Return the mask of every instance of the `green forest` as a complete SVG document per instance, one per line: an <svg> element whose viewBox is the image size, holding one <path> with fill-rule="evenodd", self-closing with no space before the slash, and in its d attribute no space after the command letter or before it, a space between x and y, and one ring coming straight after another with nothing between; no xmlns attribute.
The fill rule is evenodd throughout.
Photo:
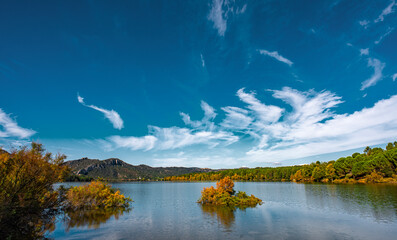
<svg viewBox="0 0 397 240"><path fill-rule="evenodd" d="M306 182L343 183L397 183L397 141L393 143L388 143L386 149L366 147L362 153L355 153L350 156L340 158L335 161L323 162L317 162L305 165L301 165L281 167L265 167L232 169L203 173L194 173L177 176L167 177L163 179L166 181L212 181L219 180L227 176L231 177L232 180L245 181L283 181Z"/></svg>

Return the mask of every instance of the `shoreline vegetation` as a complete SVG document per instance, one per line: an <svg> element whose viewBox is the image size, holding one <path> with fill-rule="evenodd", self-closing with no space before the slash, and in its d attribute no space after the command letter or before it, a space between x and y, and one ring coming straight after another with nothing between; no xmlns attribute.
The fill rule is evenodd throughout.
<svg viewBox="0 0 397 240"><path fill-rule="evenodd" d="M393 143L388 143L386 149L366 147L362 153L355 153L350 156L342 157L335 161L323 162L318 161L314 163L303 165L281 167L249 168L231 169L202 173L194 173L177 176L165 177L163 181L218 181L223 178L228 177L236 181L250 181L287 182L310 183L316 182L341 184L342 183L359 183L363 184L370 183L388 183L397 184L397 141Z"/></svg>
<svg viewBox="0 0 397 240"><path fill-rule="evenodd" d="M83 186L67 188L61 187L54 189L54 184L63 181L70 173L70 169L63 164L64 155L56 155L54 158L51 153L46 152L42 145L37 143L33 142L31 148L23 147L18 150L13 150L9 153L0 149L0 237L6 239L45 239L45 235L47 231L53 231L55 228L55 223L58 215L64 214L64 219L73 225L82 221L90 221L85 219L75 219L84 216L92 216L94 210L107 210L106 214L102 213L100 215L109 218L114 214L119 214L126 210L128 211L130 199L125 197L118 191L114 189L108 184L99 181L95 181ZM86 214L88 210L91 214Z"/></svg>

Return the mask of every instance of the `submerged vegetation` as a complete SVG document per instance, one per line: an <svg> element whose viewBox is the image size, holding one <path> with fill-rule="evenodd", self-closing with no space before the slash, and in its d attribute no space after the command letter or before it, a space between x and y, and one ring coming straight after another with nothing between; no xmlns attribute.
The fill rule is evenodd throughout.
<svg viewBox="0 0 397 240"><path fill-rule="evenodd" d="M67 209L78 210L85 209L89 210L98 209L121 208L128 208L131 199L121 194L119 190L112 189L109 184L99 181L94 181L88 184L71 188L67 190L66 195L66 199Z"/></svg>
<svg viewBox="0 0 397 240"><path fill-rule="evenodd" d="M123 196L120 192L113 189L108 184L97 181L85 186L79 187L53 189L54 184L60 182L70 174L70 170L67 166L63 164L64 155L58 155L54 157L51 153L46 152L42 145L33 142L30 149L26 147L17 150L13 150L9 153L0 149L0 235L2 239L37 239L44 238L45 233L54 229L56 216L63 212L72 216L78 210L92 210L121 209L121 212L129 206L130 199ZM67 219L74 219L70 217Z"/></svg>
<svg viewBox="0 0 397 240"><path fill-rule="evenodd" d="M363 153L355 153L347 157L342 157L335 161L313 163L306 165L282 167L271 168L271 167L264 168L244 169L231 169L214 172L187 174L179 176L167 177L164 179L167 181L212 181L219 180L228 176L233 180L246 181L283 181L306 182L346 183L397 183L397 142L387 144L386 149L378 148L374 148L366 147Z"/></svg>
<svg viewBox="0 0 397 240"><path fill-rule="evenodd" d="M201 198L197 201L203 205L210 205L230 207L234 208L236 207L241 208L254 207L258 204L262 204L262 200L252 195L248 196L245 192L239 192L235 194L234 186L234 182L232 181L230 177L225 177L218 182L216 188L212 186L208 188L203 188Z"/></svg>

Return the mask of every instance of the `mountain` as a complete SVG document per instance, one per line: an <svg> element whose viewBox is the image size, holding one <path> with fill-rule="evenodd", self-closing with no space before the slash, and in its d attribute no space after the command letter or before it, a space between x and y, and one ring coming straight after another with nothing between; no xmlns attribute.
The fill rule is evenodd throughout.
<svg viewBox="0 0 397 240"><path fill-rule="evenodd" d="M68 161L63 163L71 168L73 174L83 178L95 178L100 177L105 179L122 180L156 179L165 177L191 173L210 172L215 170L204 168L199 168L191 167L193 168L177 167L152 167L145 165L132 165L116 158L112 158L104 160L83 158L81 159Z"/></svg>

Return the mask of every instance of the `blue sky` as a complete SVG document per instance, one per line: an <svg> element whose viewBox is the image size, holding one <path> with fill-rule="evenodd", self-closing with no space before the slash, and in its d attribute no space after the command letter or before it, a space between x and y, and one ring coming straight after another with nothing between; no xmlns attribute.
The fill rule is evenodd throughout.
<svg viewBox="0 0 397 240"><path fill-rule="evenodd" d="M330 1L230 1L223 0L196 1L3 1L0 11L0 144L6 149L26 144L33 140L43 143L49 151L64 153L71 159L85 157L103 159L115 156L132 164L145 164L153 166L191 166L221 168L289 165L331 160L363 149L366 145L381 146L397 139L397 6L396 0L374 1L352 0Z"/></svg>

